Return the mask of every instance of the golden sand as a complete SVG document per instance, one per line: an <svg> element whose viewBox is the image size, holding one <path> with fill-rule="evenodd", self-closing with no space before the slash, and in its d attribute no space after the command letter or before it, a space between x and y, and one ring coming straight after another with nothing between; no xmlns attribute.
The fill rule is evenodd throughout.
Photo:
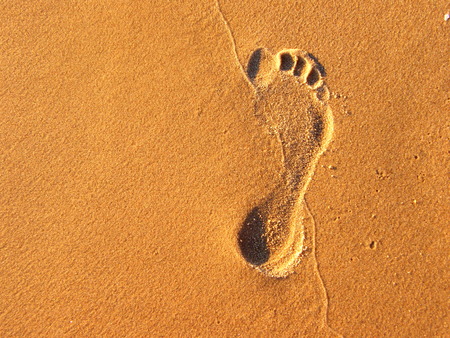
<svg viewBox="0 0 450 338"><path fill-rule="evenodd" d="M448 1L407 1L231 1L41 1L0 1L0 270L0 336L365 336L444 336L448 332L446 278L449 207L448 185L449 47ZM279 196L264 205L273 222L264 224L262 235L269 257L263 264L249 264L239 245L239 234L250 212L274 195ZM329 141L315 143L303 157L310 111L318 112L334 130ZM254 78L246 68L254 52L261 48L269 52ZM311 68L322 65L323 73L295 76L294 62L301 56ZM325 80L328 90L317 91ZM288 201L286 209L278 201Z"/></svg>

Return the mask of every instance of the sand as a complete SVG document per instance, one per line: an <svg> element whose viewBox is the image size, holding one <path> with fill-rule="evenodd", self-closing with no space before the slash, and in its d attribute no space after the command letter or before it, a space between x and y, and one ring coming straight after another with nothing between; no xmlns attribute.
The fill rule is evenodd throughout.
<svg viewBox="0 0 450 338"><path fill-rule="evenodd" d="M449 205L448 187L449 55L449 22L443 19L449 9L446 1L301 1L295 2L243 1L192 1L128 1L0 1L0 336L9 336L368 336L443 336L448 334L448 235ZM284 49L297 49L311 53L324 68L334 120L332 139L318 161L304 196L305 241L299 261L285 278L271 278L246 262L236 240L247 214L276 187L284 168L279 140L255 114L255 96L245 72L250 56L260 47L276 53Z"/></svg>

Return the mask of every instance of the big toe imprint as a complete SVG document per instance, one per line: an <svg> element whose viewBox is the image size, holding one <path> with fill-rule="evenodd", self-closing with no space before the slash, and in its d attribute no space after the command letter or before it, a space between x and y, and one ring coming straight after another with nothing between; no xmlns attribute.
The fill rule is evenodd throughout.
<svg viewBox="0 0 450 338"><path fill-rule="evenodd" d="M245 218L238 234L238 244L243 257L252 266L269 276L284 277L290 274L298 263L304 249L305 231L305 220L309 219L303 200L305 191L311 178L318 159L325 149L331 138L333 127L332 113L328 105L329 92L324 82L325 69L308 53L297 49L285 49L274 55L262 47L254 52L248 61L247 74L257 93L257 114L263 116L270 129L276 133L281 144L283 156L283 170L274 190L252 209Z"/></svg>

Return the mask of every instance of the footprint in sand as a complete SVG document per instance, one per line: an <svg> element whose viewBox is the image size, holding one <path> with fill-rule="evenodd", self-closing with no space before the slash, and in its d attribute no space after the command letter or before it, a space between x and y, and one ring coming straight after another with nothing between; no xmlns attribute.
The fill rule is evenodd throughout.
<svg viewBox="0 0 450 338"><path fill-rule="evenodd" d="M274 55L266 49L258 49L251 55L247 69L247 75L255 90L256 95L255 114L262 119L272 133L278 137L282 151L283 171L274 190L249 212L238 234L238 245L243 256L249 264L270 277L285 277L291 273L305 249L305 227L310 219L304 200L304 194L319 158L329 143L333 132L333 119L331 110L328 106L329 92L324 82L324 71L321 65L308 53L295 49L285 49Z"/></svg>

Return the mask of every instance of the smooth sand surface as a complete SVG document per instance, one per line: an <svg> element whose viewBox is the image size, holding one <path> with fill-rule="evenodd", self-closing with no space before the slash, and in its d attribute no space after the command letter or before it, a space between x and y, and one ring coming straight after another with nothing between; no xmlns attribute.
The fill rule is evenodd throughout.
<svg viewBox="0 0 450 338"><path fill-rule="evenodd" d="M442 19L449 9L447 1L283 1L221 1L220 11L215 1L3 1L0 5L0 336L339 336L443 336L448 334L448 234L449 208L448 184L449 152L449 21ZM254 94L243 70L253 52L262 46L275 52L288 48L308 51L324 65L334 119L334 134L326 152L321 156L304 198L309 211L308 249L294 273L286 278L271 278L248 266L237 245L237 234L248 212L275 187L281 168L279 140L254 115Z"/></svg>

